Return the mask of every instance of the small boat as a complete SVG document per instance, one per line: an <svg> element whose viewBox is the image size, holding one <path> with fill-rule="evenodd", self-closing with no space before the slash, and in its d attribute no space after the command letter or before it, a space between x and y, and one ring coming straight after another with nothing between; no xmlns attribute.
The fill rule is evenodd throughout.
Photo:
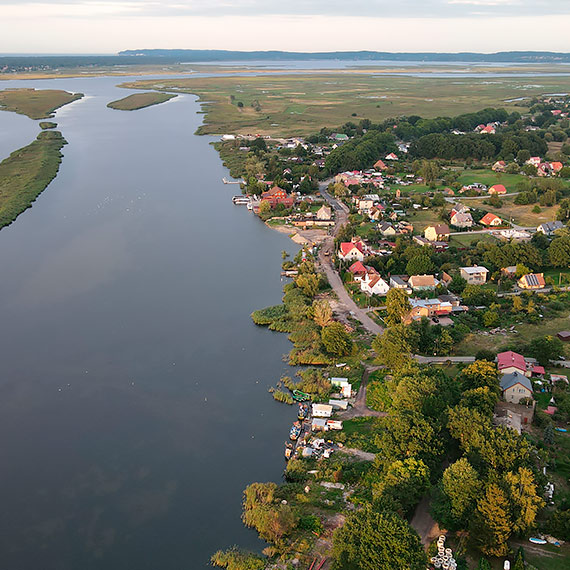
<svg viewBox="0 0 570 570"><path fill-rule="evenodd" d="M288 442L285 446L285 459L288 460L292 457L293 451L294 451L292 445L289 443Z"/></svg>
<svg viewBox="0 0 570 570"><path fill-rule="evenodd" d="M299 420L302 421L306 419L308 415L309 411L309 406L306 404L299 404L298 417Z"/></svg>
<svg viewBox="0 0 570 570"><path fill-rule="evenodd" d="M562 428L556 427L557 428L553 428L557 431L563 433L567 433L567 429L566 428Z"/></svg>
<svg viewBox="0 0 570 570"><path fill-rule="evenodd" d="M301 432L301 425L299 422L295 422L292 426L290 432L290 439L294 441L297 440Z"/></svg>
<svg viewBox="0 0 570 570"><path fill-rule="evenodd" d="M299 402L305 401L310 399L310 395L305 393L298 390L293 390L293 399Z"/></svg>
<svg viewBox="0 0 570 570"><path fill-rule="evenodd" d="M533 537L530 537L529 540L531 543L542 545L547 544L547 542L545 539Z"/></svg>

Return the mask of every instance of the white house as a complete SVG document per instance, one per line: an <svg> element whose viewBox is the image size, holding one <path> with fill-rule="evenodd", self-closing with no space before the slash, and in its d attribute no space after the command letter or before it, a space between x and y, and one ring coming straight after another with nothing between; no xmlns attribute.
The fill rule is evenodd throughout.
<svg viewBox="0 0 570 570"><path fill-rule="evenodd" d="M332 414L333 408L331 405L325 404L312 404L312 414L314 418L330 418Z"/></svg>
<svg viewBox="0 0 570 570"><path fill-rule="evenodd" d="M485 283L487 278L487 274L490 273L488 269L482 266L473 266L471 267L461 267L460 270L461 277L465 279L468 284L480 285Z"/></svg>
<svg viewBox="0 0 570 570"><path fill-rule="evenodd" d="M371 273L367 273L360 283L361 290L365 293L372 295L379 295L381 296L386 295L390 288L389 286L379 275Z"/></svg>
<svg viewBox="0 0 570 570"><path fill-rule="evenodd" d="M334 377L330 379L331 386L340 388L340 391L343 397L348 398L352 397L352 388L350 383L349 383L347 378Z"/></svg>

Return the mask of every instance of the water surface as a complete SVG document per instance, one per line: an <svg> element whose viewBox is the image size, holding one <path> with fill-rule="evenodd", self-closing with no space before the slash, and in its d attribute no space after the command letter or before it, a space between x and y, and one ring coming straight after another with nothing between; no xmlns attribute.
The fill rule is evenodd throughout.
<svg viewBox="0 0 570 570"><path fill-rule="evenodd" d="M128 93L115 87L121 78L82 79L4 82L1 87L59 88L87 94L85 98L61 109L55 118L68 142L59 175L33 206L0 234L0 342L2 361L0 380L0 497L0 568L15 570L126 570L151 569L172 570L205 568L212 551L235 543L260 548L255 533L244 528L240 520L241 490L253 480L279 480L283 469L282 445L294 414L292 408L274 403L267 391L286 368L280 357L290 349L286 337L252 325L250 311L281 300L280 250L294 248L289 239L268 229L244 209L232 205L230 197L237 187L222 185L221 178L229 175L206 138L193 136L201 120L194 96L180 96L166 104L128 113L105 108L107 103ZM3 111L0 115L0 154L32 141L39 130L35 121Z"/></svg>

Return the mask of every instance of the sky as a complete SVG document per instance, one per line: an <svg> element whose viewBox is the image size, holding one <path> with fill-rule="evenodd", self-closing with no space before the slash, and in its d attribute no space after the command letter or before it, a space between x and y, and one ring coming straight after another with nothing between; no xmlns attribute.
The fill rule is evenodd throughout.
<svg viewBox="0 0 570 570"><path fill-rule="evenodd" d="M163 48L253 50L320 51L342 50L484 52L519 50L570 51L570 0L115 0L0 0L0 53L115 53L124 49Z"/></svg>

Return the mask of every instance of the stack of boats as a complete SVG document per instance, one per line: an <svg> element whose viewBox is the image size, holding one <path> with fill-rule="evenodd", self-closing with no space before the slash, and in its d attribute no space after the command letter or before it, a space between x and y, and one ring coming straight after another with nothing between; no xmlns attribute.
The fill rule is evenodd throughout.
<svg viewBox="0 0 570 570"><path fill-rule="evenodd" d="M445 570L457 570L457 561L452 557L452 548L445 548L445 542L446 538L445 535L440 535L437 542L438 554L430 559L435 568L437 569L441 568Z"/></svg>

